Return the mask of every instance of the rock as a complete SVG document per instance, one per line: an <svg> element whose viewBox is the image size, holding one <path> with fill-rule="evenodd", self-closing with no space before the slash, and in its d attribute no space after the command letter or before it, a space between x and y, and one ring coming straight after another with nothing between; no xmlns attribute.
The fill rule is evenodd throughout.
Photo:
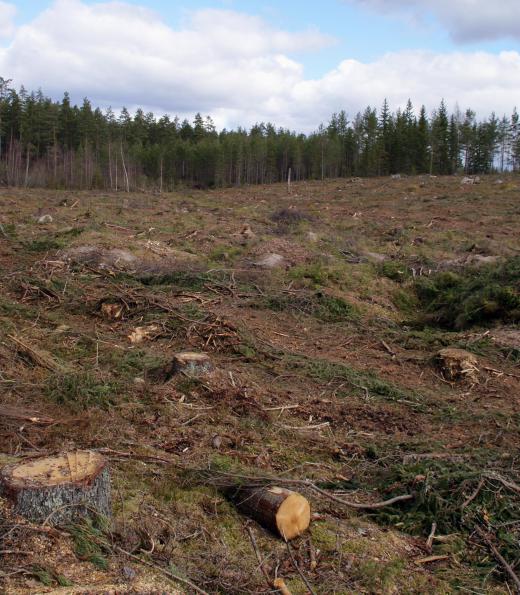
<svg viewBox="0 0 520 595"><path fill-rule="evenodd" d="M38 216L37 223L39 224L43 224L52 223L53 221L52 215L46 214L39 217Z"/></svg>
<svg viewBox="0 0 520 595"><path fill-rule="evenodd" d="M370 252L364 252L363 255L367 259L372 262L379 263L383 262L387 260L387 256L382 254Z"/></svg>
<svg viewBox="0 0 520 595"><path fill-rule="evenodd" d="M467 256L440 262L438 266L439 271L463 269L465 267L478 267L496 263L500 261L501 257L493 255L486 256L477 254L472 254Z"/></svg>
<svg viewBox="0 0 520 595"><path fill-rule="evenodd" d="M136 573L134 569L129 566L123 566L121 571L124 578L131 581L132 580L136 577Z"/></svg>
<svg viewBox="0 0 520 595"><path fill-rule="evenodd" d="M245 224L242 228L240 232L241 237L245 240L250 240L255 239L256 235L252 230L249 224Z"/></svg>
<svg viewBox="0 0 520 595"><path fill-rule="evenodd" d="M491 337L494 342L501 347L520 351L520 329L510 328L500 328L502 329L497 329L491 333Z"/></svg>
<svg viewBox="0 0 520 595"><path fill-rule="evenodd" d="M198 376L206 374L213 370L213 365L208 355L204 353L192 352L181 352L174 355L172 362L172 374L181 373L191 376Z"/></svg>
<svg viewBox="0 0 520 595"><path fill-rule="evenodd" d="M391 174L391 179L396 180L398 180L402 178L401 174L393 174L392 176Z"/></svg>
<svg viewBox="0 0 520 595"><path fill-rule="evenodd" d="M461 179L461 185L472 185L480 183L480 178L479 176L469 177L467 176Z"/></svg>
<svg viewBox="0 0 520 595"><path fill-rule="evenodd" d="M315 232L309 231L307 234L307 239L312 243L314 243L318 242L319 238L319 237Z"/></svg>
<svg viewBox="0 0 520 595"><path fill-rule="evenodd" d="M267 269L271 269L283 266L285 265L285 261L284 257L279 254L273 253L268 253L264 255L258 260L254 264L258 267Z"/></svg>
<svg viewBox="0 0 520 595"><path fill-rule="evenodd" d="M475 355L467 351L456 348L446 348L439 351L436 357L443 375L449 380L453 381L468 380L473 383L478 383L478 361Z"/></svg>
<svg viewBox="0 0 520 595"><path fill-rule="evenodd" d="M101 269L117 269L126 271L135 269L140 262L138 258L129 251L117 248L109 249L88 245L74 247L62 253L67 260L80 264L84 264Z"/></svg>
<svg viewBox="0 0 520 595"><path fill-rule="evenodd" d="M500 259L500 256L490 255L487 256L476 254L468 256L466 260L467 265L477 266L497 263Z"/></svg>

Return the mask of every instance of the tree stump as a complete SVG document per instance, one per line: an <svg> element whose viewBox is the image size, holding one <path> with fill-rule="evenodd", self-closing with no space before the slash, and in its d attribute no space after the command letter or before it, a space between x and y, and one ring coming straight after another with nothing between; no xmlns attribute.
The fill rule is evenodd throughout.
<svg viewBox="0 0 520 595"><path fill-rule="evenodd" d="M475 355L464 350L456 348L446 348L439 351L437 355L437 360L444 375L448 380L453 381L467 380L473 383L478 383L478 376L479 370L478 365L478 361Z"/></svg>
<svg viewBox="0 0 520 595"><path fill-rule="evenodd" d="M213 368L210 358L207 354L194 352L181 352L174 355L172 362L172 370L173 374L182 373L192 376L197 376L205 374L211 371Z"/></svg>
<svg viewBox="0 0 520 595"><path fill-rule="evenodd" d="M308 527L310 523L311 510L309 501L299 493L283 488L273 486L269 487L253 488L241 487L233 490L229 495L240 511L254 519L264 527L288 541L302 534Z"/></svg>
<svg viewBox="0 0 520 595"><path fill-rule="evenodd" d="M105 516L111 516L110 497L110 476L106 460L98 453L87 451L75 451L63 454L5 466L0 472L0 493L13 504L15 512L32 521L47 521L52 524L60 525L97 512Z"/></svg>

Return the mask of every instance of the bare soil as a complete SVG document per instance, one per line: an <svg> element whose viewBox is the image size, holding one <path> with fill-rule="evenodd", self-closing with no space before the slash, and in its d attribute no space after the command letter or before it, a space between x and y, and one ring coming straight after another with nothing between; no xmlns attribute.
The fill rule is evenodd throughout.
<svg viewBox="0 0 520 595"><path fill-rule="evenodd" d="M309 592L301 572L316 593L508 593L507 576L484 544L463 528L446 535L441 525L431 548L426 542L435 511L413 529L414 504L391 507L387 516L349 508L300 485L316 513L309 531L289 546L237 512L219 488L224 473L311 481L338 497L368 504L411 490L425 493L432 471L409 462L463 463L470 468L519 482L520 410L518 327L474 328L459 332L415 327L418 303L413 298L413 278L466 266L468 256L507 258L520 254L520 180L512 178L500 185L490 176L477 185L462 186L459 178L423 178L352 180L293 184L292 195L281 185L206 191L184 190L164 195L1 189L0 194L0 271L0 465L74 449L98 449L111 459L114 516L111 528L87 531L94 554L78 547L78 528L42 528L14 517L5 501L0 512L0 553L0 583L5 593L191 593L190 588L165 576L169 572L188 579L208 593L272 593L259 565L247 527L252 529L269 578L282 577L293 594ZM434 357L443 346L467 349L478 358L478 383L444 379ZM209 353L215 370L200 379L164 374L175 352L198 351ZM268 270L254 266L262 254L283 255L284 264ZM385 275L384 261L403 267L403 280ZM504 507L516 495L497 483L496 496ZM119 303L121 315L111 319L103 314L102 303ZM483 504L477 512L490 531L498 530ZM412 484L394 482L398 470L416 475ZM51 213L52 223L38 224L34 214ZM12 336L38 352L39 358L20 348ZM469 499L474 484L460 491ZM130 339L138 326L141 342ZM254 234L240 234L246 224Z"/></svg>

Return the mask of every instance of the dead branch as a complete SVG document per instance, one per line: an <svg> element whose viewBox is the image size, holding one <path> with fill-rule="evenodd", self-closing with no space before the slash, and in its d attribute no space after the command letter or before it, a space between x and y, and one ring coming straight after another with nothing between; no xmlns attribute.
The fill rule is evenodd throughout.
<svg viewBox="0 0 520 595"><path fill-rule="evenodd" d="M292 553L291 548L288 541L286 541L287 550L292 563L295 568L302 579L304 583L307 587L311 595L316 595L316 593L308 581L303 572L300 568L295 559Z"/></svg>
<svg viewBox="0 0 520 595"><path fill-rule="evenodd" d="M16 346L18 351L23 355L27 357L36 365L53 372L63 373L63 367L58 364L49 354L28 345L18 338L12 335L6 335Z"/></svg>
<svg viewBox="0 0 520 595"><path fill-rule="evenodd" d="M519 494L520 494L520 486L517 484L508 480L497 474L493 473L487 473L486 472L485 477L489 479L498 481L504 485L506 487Z"/></svg>
<svg viewBox="0 0 520 595"><path fill-rule="evenodd" d="M178 582L187 586L194 590L196 592L202 595L209 595L208 593L200 588L189 580L179 576L167 570L156 564L147 561L123 549L118 546L114 546L116 550L125 555L129 557L137 562L152 568L158 571L171 580Z"/></svg>
<svg viewBox="0 0 520 595"><path fill-rule="evenodd" d="M35 424L44 425L51 425L55 423L54 419L36 414L16 408L3 405L0 408L0 417L8 418L30 422Z"/></svg>
<svg viewBox="0 0 520 595"><path fill-rule="evenodd" d="M462 510L464 510L478 495L485 482L485 478L481 478L475 490L466 501L462 504L461 509Z"/></svg>
<svg viewBox="0 0 520 595"><path fill-rule="evenodd" d="M431 531L427 539L426 544L427 549L430 551L432 550L433 541L436 533L437 526L436 521L432 523Z"/></svg>
<svg viewBox="0 0 520 595"><path fill-rule="evenodd" d="M264 566L264 562L261 557L260 551L259 550L251 527L247 525L246 529L249 535L253 548L259 564L259 567L267 583L268 587L273 587L273 583L269 577L268 573Z"/></svg>
<svg viewBox="0 0 520 595"><path fill-rule="evenodd" d="M423 558L414 560L415 565L421 565L430 563L449 559L449 555L434 555Z"/></svg>
<svg viewBox="0 0 520 595"><path fill-rule="evenodd" d="M514 583L516 587L517 592L520 593L520 579L509 564L503 557L491 541L486 533L477 525L475 527L475 531L483 541L484 541L491 551L496 559L507 573Z"/></svg>

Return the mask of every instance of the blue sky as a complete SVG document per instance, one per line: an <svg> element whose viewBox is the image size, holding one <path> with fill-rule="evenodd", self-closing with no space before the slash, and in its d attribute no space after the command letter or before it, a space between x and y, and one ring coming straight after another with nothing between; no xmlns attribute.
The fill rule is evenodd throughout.
<svg viewBox="0 0 520 595"><path fill-rule="evenodd" d="M82 0L0 0L0 75L31 87L41 87L53 96L68 88L78 98L87 95L100 105L143 105L159 111L187 113L203 110L213 113L221 125L247 124L257 119L277 117L281 124L306 129L317 126L329 111L362 109L364 102L379 106L386 95L396 107L404 103L409 96L433 109L441 98L465 108L466 103L483 112L507 110L520 103L520 24L520 0L501 0L497 9L487 0L356 0L288 1L277 3L236 0L197 0L190 2L168 2L164 0L128 0L121 2ZM138 93L134 84L141 76L154 91ZM14 20L12 26L2 25L2 10ZM67 40L63 27L73 30L75 38ZM156 13L151 18L138 11L143 7ZM186 66L193 63L193 77L189 79ZM132 50L139 44L138 61ZM181 51L175 53L175 44L180 43ZM219 34L214 35L212 19ZM255 38L252 49L247 40ZM140 18L145 32L141 35Z"/></svg>

